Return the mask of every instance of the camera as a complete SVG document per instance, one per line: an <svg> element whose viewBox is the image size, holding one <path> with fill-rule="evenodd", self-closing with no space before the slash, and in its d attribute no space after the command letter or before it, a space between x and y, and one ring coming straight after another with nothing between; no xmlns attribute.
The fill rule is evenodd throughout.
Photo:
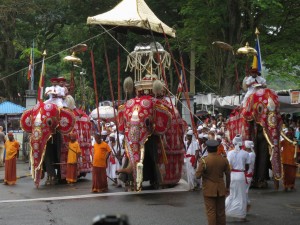
<svg viewBox="0 0 300 225"><path fill-rule="evenodd" d="M127 216L125 215L97 215L93 220L93 221L92 225L129 225Z"/></svg>

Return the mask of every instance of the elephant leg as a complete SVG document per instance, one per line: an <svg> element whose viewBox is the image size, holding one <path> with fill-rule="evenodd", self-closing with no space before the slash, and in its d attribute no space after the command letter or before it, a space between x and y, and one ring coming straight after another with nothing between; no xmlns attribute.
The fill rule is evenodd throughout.
<svg viewBox="0 0 300 225"><path fill-rule="evenodd" d="M61 154L62 138L61 134L57 133L53 135L53 139L54 149L53 147L54 153L54 163L59 163L62 161L60 160ZM57 164L53 167L57 170L56 174L56 178L59 180L61 180L61 165Z"/></svg>
<svg viewBox="0 0 300 225"><path fill-rule="evenodd" d="M51 142L53 141L50 139L47 144L45 154L44 162L45 170L47 173L47 179L46 184L50 184L54 183L52 182L56 176L56 173L54 165L55 154L54 153L54 146Z"/></svg>
<svg viewBox="0 0 300 225"><path fill-rule="evenodd" d="M160 184L162 180L160 170L158 164L158 144L157 146L158 141L156 136L151 136L145 144L145 151L144 164L144 168L143 172L144 180L145 181L149 180L151 185L156 189L158 189Z"/></svg>

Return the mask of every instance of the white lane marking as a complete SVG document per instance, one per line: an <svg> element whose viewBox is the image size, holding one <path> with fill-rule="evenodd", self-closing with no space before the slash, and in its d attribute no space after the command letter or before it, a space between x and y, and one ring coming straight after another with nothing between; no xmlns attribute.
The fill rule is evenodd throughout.
<svg viewBox="0 0 300 225"><path fill-rule="evenodd" d="M143 190L140 192L123 192L103 193L95 193L84 195L63 196L53 197L40 198L28 199L5 200L0 200L0 203L11 203L28 202L49 201L67 200L74 199L78 199L91 198L109 196L115 196L136 195L151 194L162 193L181 192L185 192L188 190L185 186L186 182L182 180L177 184L179 185L174 188L170 188L155 190Z"/></svg>
<svg viewBox="0 0 300 225"><path fill-rule="evenodd" d="M1 200L0 203L11 203L28 202L47 201L67 200L73 199L77 199L90 198L108 196L116 196L133 195L152 194L159 193L178 192L183 192L188 190L184 189L180 188L182 189L175 189L169 190L171 189L153 190L149 190L138 192L124 192L104 193L96 193L84 195L65 196L53 197L42 198L28 199L7 200Z"/></svg>

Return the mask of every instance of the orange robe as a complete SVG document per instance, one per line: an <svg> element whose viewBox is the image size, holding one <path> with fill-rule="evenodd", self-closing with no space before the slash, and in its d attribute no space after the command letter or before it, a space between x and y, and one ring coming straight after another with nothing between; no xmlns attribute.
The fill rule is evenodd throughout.
<svg viewBox="0 0 300 225"><path fill-rule="evenodd" d="M96 143L94 145L93 169L92 174L93 185L92 188L92 192L103 192L108 190L107 178L106 173L106 160L108 155L111 151L111 150L109 146L106 142L102 141L100 144Z"/></svg>
<svg viewBox="0 0 300 225"><path fill-rule="evenodd" d="M68 152L67 163L67 168L66 181L69 183L73 183L77 182L77 170L78 166L77 161L78 157L81 152L80 146L78 142L76 141L74 142L69 142Z"/></svg>
<svg viewBox="0 0 300 225"><path fill-rule="evenodd" d="M295 146L291 143L286 140L284 140L280 142L282 149L283 149L281 153L281 157L283 168L283 184L285 188L285 189L290 188L294 189L297 169L294 156L295 152Z"/></svg>
<svg viewBox="0 0 300 225"><path fill-rule="evenodd" d="M5 174L4 183L9 185L13 185L15 184L17 179L16 174L16 160L20 146L19 142L15 140L13 141L7 140L5 143L6 154L5 157Z"/></svg>
<svg viewBox="0 0 300 225"><path fill-rule="evenodd" d="M217 149L217 154L220 155L224 156L225 158L226 154L225 149L223 145L224 144L220 144Z"/></svg>

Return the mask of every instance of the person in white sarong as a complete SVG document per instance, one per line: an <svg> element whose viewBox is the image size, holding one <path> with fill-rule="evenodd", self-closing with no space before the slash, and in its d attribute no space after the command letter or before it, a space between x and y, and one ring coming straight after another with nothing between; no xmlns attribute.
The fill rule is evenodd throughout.
<svg viewBox="0 0 300 225"><path fill-rule="evenodd" d="M57 78L58 80L58 85L59 85L61 89L61 93L60 91L61 95L58 97L61 97L62 101L63 107L68 107L68 105L66 99L65 99L68 94L68 90L66 86L66 79L63 77L59 77Z"/></svg>
<svg viewBox="0 0 300 225"><path fill-rule="evenodd" d="M247 198L247 212L249 211L250 207L250 203L251 203L248 195L249 189L251 185L252 180L254 171L255 161L256 155L254 151L254 145L253 141L250 141L246 140L245 143L245 150L248 152L250 160L249 168L246 174L247 182L246 190Z"/></svg>
<svg viewBox="0 0 300 225"><path fill-rule="evenodd" d="M118 176L116 172L121 166L118 160L118 148L114 133L111 133L109 136L109 145L112 151L108 159L107 168L107 176L113 180L114 180L114 185L119 186L120 184L117 178Z"/></svg>
<svg viewBox="0 0 300 225"><path fill-rule="evenodd" d="M191 130L189 130L186 135L186 139L187 139L185 142L186 154L185 158L186 170L187 180L188 186L190 191L194 191L197 187L197 181L195 175L195 168L196 164L197 156L199 153L200 148L199 143L195 140L193 140L193 131Z"/></svg>
<svg viewBox="0 0 300 225"><path fill-rule="evenodd" d="M245 174L249 167L250 160L249 159L249 154L245 151L240 148L242 145L242 139L240 135L235 135L237 136L233 139L233 143L235 147L234 150L229 151L227 156L231 169L230 195L226 199L225 204L225 208L226 216L238 218L242 220L246 220L247 195L246 194L246 178Z"/></svg>

